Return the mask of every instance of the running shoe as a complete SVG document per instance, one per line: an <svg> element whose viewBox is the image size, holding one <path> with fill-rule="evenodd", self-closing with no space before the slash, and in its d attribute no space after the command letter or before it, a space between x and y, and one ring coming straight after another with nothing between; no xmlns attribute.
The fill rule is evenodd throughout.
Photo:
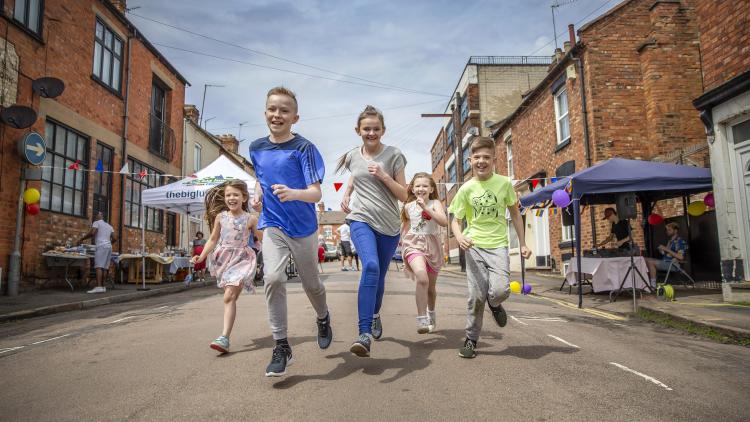
<svg viewBox="0 0 750 422"><path fill-rule="evenodd" d="M372 324L371 327L372 337L376 340L380 339L382 336L383 331L381 319L379 315L379 314L373 316Z"/></svg>
<svg viewBox="0 0 750 422"><path fill-rule="evenodd" d="M351 352L360 357L369 357L372 340L372 335L368 333L362 333L350 348Z"/></svg>
<svg viewBox="0 0 750 422"><path fill-rule="evenodd" d="M435 331L436 327L436 313L437 312L428 310L427 315L429 319L429 332L431 333Z"/></svg>
<svg viewBox="0 0 750 422"><path fill-rule="evenodd" d="M503 327L507 325L507 314L501 304L496 307L494 307L487 302L489 308L492 313L494 319L498 325L498 326Z"/></svg>
<svg viewBox="0 0 750 422"><path fill-rule="evenodd" d="M228 353L230 344L228 337L222 335L217 338L211 342L209 347L223 354Z"/></svg>
<svg viewBox="0 0 750 422"><path fill-rule="evenodd" d="M271 361L267 367L265 375L268 377L279 377L286 374L286 367L292 364L293 360L291 348L288 346L276 345L273 350Z"/></svg>
<svg viewBox="0 0 750 422"><path fill-rule="evenodd" d="M330 313L329 311L324 319L317 319L318 335L317 340L318 344L321 349L325 349L329 347L332 341L333 336L332 331L330 320Z"/></svg>
<svg viewBox="0 0 750 422"><path fill-rule="evenodd" d="M463 347L459 349L458 355L463 358L472 358L476 357L476 342L468 338L467 338L464 343Z"/></svg>
<svg viewBox="0 0 750 422"><path fill-rule="evenodd" d="M428 316L418 316L416 317L417 329L417 333L420 334L426 334L431 331L430 330L429 325L430 327L430 321Z"/></svg>

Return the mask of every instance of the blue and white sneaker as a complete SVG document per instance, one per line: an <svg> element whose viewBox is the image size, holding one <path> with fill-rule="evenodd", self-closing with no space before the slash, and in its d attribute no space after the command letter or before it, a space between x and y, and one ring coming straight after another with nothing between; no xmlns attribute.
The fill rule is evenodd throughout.
<svg viewBox="0 0 750 422"><path fill-rule="evenodd" d="M223 335L212 341L209 347L212 349L216 350L222 354L228 353L230 345L229 338Z"/></svg>
<svg viewBox="0 0 750 422"><path fill-rule="evenodd" d="M268 377L279 377L286 374L286 367L293 362L292 352L289 346L276 345L273 350L271 361L267 367L265 375Z"/></svg>
<svg viewBox="0 0 750 422"><path fill-rule="evenodd" d="M360 357L370 357L370 350L373 336L368 333L363 333L359 335L358 339L354 342L350 348L351 352Z"/></svg>
<svg viewBox="0 0 750 422"><path fill-rule="evenodd" d="M372 337L376 340L380 339L382 337L383 331L381 319L379 314L375 314L373 318L371 326Z"/></svg>

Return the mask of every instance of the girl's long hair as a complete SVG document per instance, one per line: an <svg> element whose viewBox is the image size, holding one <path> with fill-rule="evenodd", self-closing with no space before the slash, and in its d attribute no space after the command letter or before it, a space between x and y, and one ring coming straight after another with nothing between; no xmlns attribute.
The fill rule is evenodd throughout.
<svg viewBox="0 0 750 422"><path fill-rule="evenodd" d="M406 205L411 202L416 200L416 196L413 191L414 187L415 181L420 178L424 178L428 179L433 190L429 197L430 200L435 200L439 199L439 197L436 183L433 178L432 175L425 172L417 172L413 177L410 183L407 187L407 198L401 211L401 221L405 222L409 220L408 214L406 210Z"/></svg>
<svg viewBox="0 0 750 422"><path fill-rule="evenodd" d="M223 211L227 211L228 208L225 202L225 191L227 187L231 187L240 191L245 199L242 201L242 209L247 212L249 212L249 208L248 204L249 198L249 193L247 185L244 181L237 179L232 179L212 188L206 193L205 200L206 218L209 225L209 230L213 230L213 226L216 216Z"/></svg>
<svg viewBox="0 0 750 422"><path fill-rule="evenodd" d="M381 111L375 107L368 104L363 111L359 115L357 121L357 127L359 128L362 120L369 117L374 117L378 118L382 125L384 130L385 128L384 117ZM341 172L344 168L348 168L349 163L346 159L349 152L345 153L338 159L336 168L335 173Z"/></svg>

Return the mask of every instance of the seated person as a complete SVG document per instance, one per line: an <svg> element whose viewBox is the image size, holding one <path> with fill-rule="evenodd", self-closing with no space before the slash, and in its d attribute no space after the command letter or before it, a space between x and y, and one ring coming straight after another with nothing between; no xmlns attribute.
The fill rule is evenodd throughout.
<svg viewBox="0 0 750 422"><path fill-rule="evenodd" d="M629 250L632 245L632 239L629 233L629 224L627 220L620 220L614 208L609 207L604 210L604 220L608 220L611 224L611 230L609 236L603 241L598 244L597 247L601 248L605 246L615 238L615 244L618 249Z"/></svg>
<svg viewBox="0 0 750 422"><path fill-rule="evenodd" d="M646 260L652 286L655 285L657 271L667 271L673 260L677 261L673 264L676 266L685 259L685 253L687 249L687 243L679 235L679 226L676 222L671 222L666 225L666 233L669 240L666 246L659 244L658 249L662 256L662 259L648 258Z"/></svg>

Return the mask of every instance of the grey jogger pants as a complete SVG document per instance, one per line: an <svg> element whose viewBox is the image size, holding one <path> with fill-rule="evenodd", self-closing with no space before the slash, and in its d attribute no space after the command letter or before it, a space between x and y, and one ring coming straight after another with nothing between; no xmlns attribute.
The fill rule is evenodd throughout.
<svg viewBox="0 0 750 422"><path fill-rule="evenodd" d="M285 271L290 254L294 259L302 285L316 313L318 318L324 318L328 312L325 288L319 277L317 251L317 232L305 238L292 238L283 233L280 229L270 227L265 229L262 244L264 267L264 281L269 323L274 340L282 339L287 337L287 311L286 284L287 276Z"/></svg>
<svg viewBox="0 0 750 422"><path fill-rule="evenodd" d="M486 300L495 308L508 298L510 293L509 282L510 277L508 247L488 249L473 247L466 252L466 268L469 298L468 297L466 333L467 338L477 341L481 331Z"/></svg>

